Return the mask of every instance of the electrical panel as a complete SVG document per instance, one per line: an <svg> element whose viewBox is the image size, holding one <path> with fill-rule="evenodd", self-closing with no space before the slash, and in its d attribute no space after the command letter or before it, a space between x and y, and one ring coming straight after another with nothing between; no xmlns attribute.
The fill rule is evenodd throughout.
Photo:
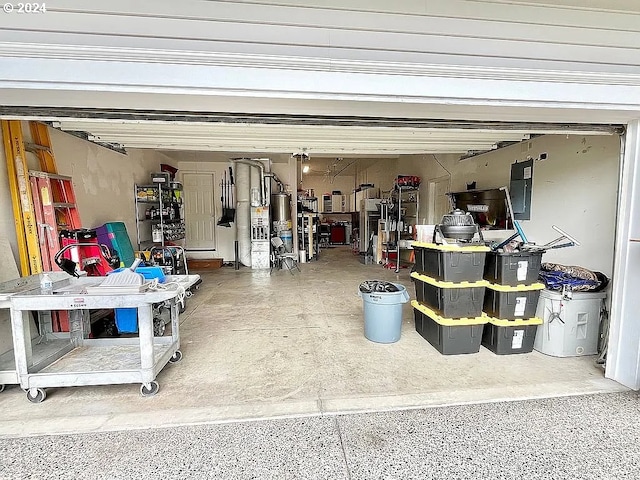
<svg viewBox="0 0 640 480"><path fill-rule="evenodd" d="M511 177L509 190L511 199L514 216L516 220L529 220L531 215L531 201L533 174L533 158L526 161L516 163L511 166Z"/></svg>

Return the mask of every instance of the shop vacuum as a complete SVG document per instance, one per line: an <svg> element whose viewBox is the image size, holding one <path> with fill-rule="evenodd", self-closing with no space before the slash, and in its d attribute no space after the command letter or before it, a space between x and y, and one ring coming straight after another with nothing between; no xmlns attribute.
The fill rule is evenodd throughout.
<svg viewBox="0 0 640 480"><path fill-rule="evenodd" d="M450 244L484 244L484 240L479 225L475 223L474 219L472 215L460 209L455 209L442 217L441 223L436 225L434 229L433 239L433 243ZM477 236L479 240L473 240Z"/></svg>

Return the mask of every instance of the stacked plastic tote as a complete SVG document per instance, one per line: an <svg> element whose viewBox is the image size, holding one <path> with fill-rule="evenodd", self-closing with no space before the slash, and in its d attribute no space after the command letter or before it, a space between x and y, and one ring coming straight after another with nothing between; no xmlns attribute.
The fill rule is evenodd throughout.
<svg viewBox="0 0 640 480"><path fill-rule="evenodd" d="M542 252L516 252L504 253L492 252L487 255L484 278L490 282L486 290L484 305L484 312L489 319L482 336L482 345L497 354L511 354L532 352L538 325L542 324L542 319L535 317L540 291L544 289L544 285L537 282L541 264Z"/></svg>
<svg viewBox="0 0 640 480"><path fill-rule="evenodd" d="M543 322L535 314L539 295L544 285L536 282L540 268L542 253L497 253L484 246L441 245L425 243L414 243L415 271L411 275L415 282L417 300L413 302L416 331L443 355L477 353L482 345L497 354L527 353L532 351L538 325Z"/></svg>
<svg viewBox="0 0 640 480"><path fill-rule="evenodd" d="M489 283L483 277L486 256L489 248L482 246L441 245L424 243L413 243L415 255L415 271L411 275L415 281L417 301L413 302L416 331L440 352L445 355L456 354L477 353L480 348L484 326L488 320L482 313L485 297L485 290Z"/></svg>

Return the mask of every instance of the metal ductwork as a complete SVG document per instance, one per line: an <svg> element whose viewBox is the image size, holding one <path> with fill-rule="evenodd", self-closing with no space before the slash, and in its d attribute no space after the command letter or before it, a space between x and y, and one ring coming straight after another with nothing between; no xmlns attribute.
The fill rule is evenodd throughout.
<svg viewBox="0 0 640 480"><path fill-rule="evenodd" d="M272 172L267 174L266 175L274 180L277 184L279 188L279 193L281 193L285 192L285 186L283 182L279 179L275 173Z"/></svg>
<svg viewBox="0 0 640 480"><path fill-rule="evenodd" d="M251 267L251 251L250 228L250 168L248 164L244 162L235 162L235 175L237 204L236 205L236 222L238 246L238 260L245 266Z"/></svg>
<svg viewBox="0 0 640 480"><path fill-rule="evenodd" d="M237 165L240 164L251 166L259 169L260 175L260 204L264 206L268 205L268 200L266 194L265 181L266 177L264 165L259 161L251 159L243 158L235 158L231 160Z"/></svg>
<svg viewBox="0 0 640 480"><path fill-rule="evenodd" d="M235 164L237 197L236 220L238 249L237 260L246 266L256 269L270 268L270 241L269 208L270 202L269 193L271 185L266 183L272 177L281 185L282 183L275 175L265 173L265 166L261 161L247 158L237 158L231 160Z"/></svg>

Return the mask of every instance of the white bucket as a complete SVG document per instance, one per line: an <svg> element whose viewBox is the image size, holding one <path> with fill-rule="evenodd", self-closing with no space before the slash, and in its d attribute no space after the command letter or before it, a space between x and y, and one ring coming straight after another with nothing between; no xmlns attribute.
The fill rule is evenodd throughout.
<svg viewBox="0 0 640 480"><path fill-rule="evenodd" d="M291 230L287 230L285 231L281 231L279 235L282 240L284 244L285 250L287 252L292 252L293 250L293 241L292 232Z"/></svg>
<svg viewBox="0 0 640 480"><path fill-rule="evenodd" d="M307 257L306 250L299 250L299 262L302 263L306 263L307 259Z"/></svg>

